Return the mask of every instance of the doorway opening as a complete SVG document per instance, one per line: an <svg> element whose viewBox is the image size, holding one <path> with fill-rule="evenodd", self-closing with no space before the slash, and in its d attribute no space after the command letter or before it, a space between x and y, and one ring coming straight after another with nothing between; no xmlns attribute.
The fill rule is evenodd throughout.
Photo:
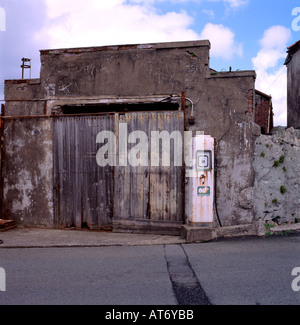
<svg viewBox="0 0 300 325"><path fill-rule="evenodd" d="M93 104L67 105L61 106L61 113L65 115L89 114L106 113L116 113L145 112L158 111L156 112L169 111L178 111L180 107L179 103L159 102L154 103L125 103L103 104Z"/></svg>

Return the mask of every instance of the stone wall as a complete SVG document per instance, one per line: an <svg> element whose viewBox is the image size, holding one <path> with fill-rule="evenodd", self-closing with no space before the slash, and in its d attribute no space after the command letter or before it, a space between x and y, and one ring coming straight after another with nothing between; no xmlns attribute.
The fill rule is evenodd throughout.
<svg viewBox="0 0 300 325"><path fill-rule="evenodd" d="M256 139L254 166L255 173L254 192L255 221L259 223L278 224L288 224L300 222L300 131L293 128L286 129L278 127L273 129L270 136L262 135Z"/></svg>

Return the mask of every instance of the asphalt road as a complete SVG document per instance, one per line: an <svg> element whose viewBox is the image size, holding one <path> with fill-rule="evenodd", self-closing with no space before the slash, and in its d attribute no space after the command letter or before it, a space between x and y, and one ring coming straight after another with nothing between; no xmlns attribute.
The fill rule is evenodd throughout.
<svg viewBox="0 0 300 325"><path fill-rule="evenodd" d="M292 290L291 284L295 277L291 275L293 269L300 266L300 236L271 236L273 237L229 240L199 245L186 245L184 246L192 266L204 290L207 294L212 304L217 305L300 305L300 291L296 292Z"/></svg>
<svg viewBox="0 0 300 325"><path fill-rule="evenodd" d="M143 246L54 248L32 248L0 249L0 268L4 268L6 275L6 292L0 292L0 305L179 305L231 305L235 304L242 305L300 305L300 292L293 291L291 285L295 278L291 271L296 267L300 267L300 236L275 236L267 238L252 238L233 240L226 240L197 244Z"/></svg>

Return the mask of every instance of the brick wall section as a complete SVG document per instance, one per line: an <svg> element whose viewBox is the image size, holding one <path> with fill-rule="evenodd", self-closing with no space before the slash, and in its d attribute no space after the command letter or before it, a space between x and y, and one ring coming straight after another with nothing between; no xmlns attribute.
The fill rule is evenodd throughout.
<svg viewBox="0 0 300 325"><path fill-rule="evenodd" d="M248 104L248 109L247 113L248 117L261 127L266 134L270 133L273 126L273 119L272 100L271 96L269 96L255 89L255 103L253 103L253 91L254 90L250 89L247 94ZM255 111L253 113L253 107L255 107Z"/></svg>
<svg viewBox="0 0 300 325"><path fill-rule="evenodd" d="M255 96L255 123L256 123L261 126L261 127L267 135L270 131L272 108L271 103L271 97L269 96L256 91Z"/></svg>

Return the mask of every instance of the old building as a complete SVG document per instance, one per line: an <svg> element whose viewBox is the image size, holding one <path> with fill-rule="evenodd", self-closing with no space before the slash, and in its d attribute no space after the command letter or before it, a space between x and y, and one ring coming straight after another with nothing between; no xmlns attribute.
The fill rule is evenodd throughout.
<svg viewBox="0 0 300 325"><path fill-rule="evenodd" d="M300 85L300 50L299 52L300 45L300 41L297 42L290 46L287 51L288 54L285 63L287 67L287 126L289 127L300 128L300 91L299 93Z"/></svg>
<svg viewBox="0 0 300 325"><path fill-rule="evenodd" d="M184 163L154 166L148 163L151 159L151 132L161 131L178 132L184 137L184 131L202 132L215 138L215 162L214 227L250 224L254 221L253 197L254 172L252 164L256 137L262 132L255 122L255 71L218 72L210 69L209 62L210 42L199 41L85 48L46 50L41 50L41 71L39 79L5 81L5 106L2 113L3 126L2 175L2 216L24 225L57 228L71 227L97 229L117 229L121 231L154 231L158 233L178 233L187 220L193 194L187 177ZM148 157L139 157L139 165L130 164L131 148L139 143L135 131L142 131L150 141L144 146L149 149ZM98 133L103 131L114 135L112 141L116 156L105 156L111 162L102 168L97 154L105 142ZM183 147L171 146L171 161L178 152L184 156ZM267 133L271 126L269 122L265 127ZM265 112L271 116L270 105Z"/></svg>
<svg viewBox="0 0 300 325"><path fill-rule="evenodd" d="M261 128L263 134L269 134L270 132L273 128L273 115L274 117L272 102L272 97L268 95L257 90L255 90L255 123L262 127Z"/></svg>

